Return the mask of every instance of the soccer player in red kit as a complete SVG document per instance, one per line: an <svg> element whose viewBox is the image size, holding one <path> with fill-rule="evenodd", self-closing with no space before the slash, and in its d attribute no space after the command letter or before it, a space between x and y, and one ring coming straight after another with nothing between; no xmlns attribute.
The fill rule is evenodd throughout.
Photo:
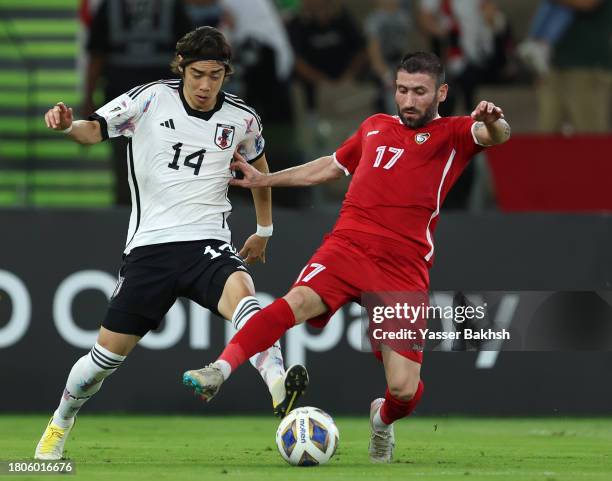
<svg viewBox="0 0 612 481"><path fill-rule="evenodd" d="M233 167L244 174L244 179L231 181L236 185L247 187L317 185L349 174L353 177L335 227L301 272L296 282L287 294L253 316L228 345L217 361L203 369L185 372L184 381L209 401L233 371L253 355L269 347L294 325L307 321L316 327L324 327L333 314L346 303L360 300L362 293L388 291L427 292L429 288L429 272L434 256L433 235L444 199L471 158L485 147L506 142L510 136L510 128L500 108L487 101L480 102L470 116L441 118L438 113L438 104L446 99L448 88L444 81L444 69L438 57L429 53L419 52L405 56L397 69L396 92L397 116L378 114L366 119L357 130L333 155L275 173L262 174L237 155ZM375 462L391 462L394 445L393 422L410 414L423 394L423 383L420 378L422 351L393 349L383 344L376 354L383 362L388 386L385 397L373 400L370 411L371 435L369 450L370 459Z"/></svg>

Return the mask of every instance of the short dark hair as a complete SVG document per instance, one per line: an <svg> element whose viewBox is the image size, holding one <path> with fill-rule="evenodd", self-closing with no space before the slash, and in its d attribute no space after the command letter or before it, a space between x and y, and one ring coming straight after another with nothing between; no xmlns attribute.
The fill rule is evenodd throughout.
<svg viewBox="0 0 612 481"><path fill-rule="evenodd" d="M214 27L206 26L202 26L186 34L177 42L176 47L175 57L170 65L172 72L182 76L182 73L179 67L183 69L188 65L196 61L207 60L214 60L218 61L224 65L226 75L230 75L234 72L231 66L232 52L231 47L221 32Z"/></svg>
<svg viewBox="0 0 612 481"><path fill-rule="evenodd" d="M409 73L423 73L428 74L436 80L436 87L439 87L445 83L445 70L439 57L433 53L425 52L415 52L413 53L409 53L404 56L397 68L397 71L403 70Z"/></svg>

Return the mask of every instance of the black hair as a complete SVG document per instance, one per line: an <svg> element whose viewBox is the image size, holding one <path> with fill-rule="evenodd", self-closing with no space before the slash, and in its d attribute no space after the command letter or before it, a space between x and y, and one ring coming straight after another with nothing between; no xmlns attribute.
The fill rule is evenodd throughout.
<svg viewBox="0 0 612 481"><path fill-rule="evenodd" d="M226 75L230 75L234 72L231 66L232 52L231 47L223 35L218 29L208 26L202 26L186 34L177 42L176 47L175 57L170 65L172 72L179 75L182 75L181 69L183 69L192 62L204 60L212 60L220 62L224 65Z"/></svg>
<svg viewBox="0 0 612 481"><path fill-rule="evenodd" d="M436 82L436 87L438 88L445 83L445 70L439 57L433 53L425 52L413 52L405 55L398 66L397 71L403 70L409 73L423 73L428 74L434 78Z"/></svg>

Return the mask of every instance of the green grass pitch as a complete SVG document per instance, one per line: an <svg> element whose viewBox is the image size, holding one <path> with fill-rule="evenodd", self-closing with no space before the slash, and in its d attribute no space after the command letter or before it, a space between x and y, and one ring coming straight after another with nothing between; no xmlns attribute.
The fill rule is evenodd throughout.
<svg viewBox="0 0 612 481"><path fill-rule="evenodd" d="M367 458L368 422L366 418L340 417L336 419L341 434L340 447L334 459L326 466L311 468L294 468L286 464L277 452L274 440L277 421L271 417L154 416L90 415L84 413L79 419L67 446L67 456L76 462L76 474L66 479L99 480L199 480L259 480L272 481L380 479L409 480L555 481L612 480L612 419L576 419L554 418L514 419L432 418L415 417L396 424L396 459L392 465L371 465ZM0 460L21 460L30 458L48 418L34 415L1 415L0 420ZM53 475L35 476L19 475L16 480L58 478Z"/></svg>

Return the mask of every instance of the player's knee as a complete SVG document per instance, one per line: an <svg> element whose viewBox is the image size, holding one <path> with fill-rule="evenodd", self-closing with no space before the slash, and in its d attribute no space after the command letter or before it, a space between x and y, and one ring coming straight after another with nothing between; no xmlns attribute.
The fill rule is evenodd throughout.
<svg viewBox="0 0 612 481"><path fill-rule="evenodd" d="M223 295L227 291L235 296L240 298L253 295L255 294L254 284L252 278L248 273L241 271L235 271L227 277L224 286Z"/></svg>
<svg viewBox="0 0 612 481"><path fill-rule="evenodd" d="M401 401L407 402L413 399L417 391L418 385L418 379L415 383L412 379L399 379L395 380L391 380L388 385L388 389L391 395L395 398Z"/></svg>
<svg viewBox="0 0 612 481"><path fill-rule="evenodd" d="M294 288L287 294L284 297L291 308L294 314L297 324L301 323L322 313L319 304L323 305L318 296L310 288L299 286Z"/></svg>
<svg viewBox="0 0 612 481"><path fill-rule="evenodd" d="M101 326L97 341L98 345L104 348L113 355L122 356L127 356L139 341L140 337L136 335L119 333L111 331Z"/></svg>
<svg viewBox="0 0 612 481"><path fill-rule="evenodd" d="M304 290L299 288L295 288L285 295L284 298L287 302L291 308L293 312L296 319L296 323L300 323L304 321L303 316L307 309L308 300L307 298L307 294Z"/></svg>
<svg viewBox="0 0 612 481"><path fill-rule="evenodd" d="M241 300L248 296L255 296L255 288L251 277L248 273L241 271L236 271L227 276L227 272L234 267L228 265L226 271L222 267L215 275L211 281L211 289L209 301L211 303L217 302L217 309L221 315L228 319L231 319L237 306Z"/></svg>
<svg viewBox="0 0 612 481"><path fill-rule="evenodd" d="M248 273L240 271L236 271L227 276L227 271L217 273L213 278L211 283L214 287L219 286L217 290L221 290L221 295L219 299L219 304L224 303L231 305L236 305L239 301L245 297L255 295L255 290L252 278Z"/></svg>

